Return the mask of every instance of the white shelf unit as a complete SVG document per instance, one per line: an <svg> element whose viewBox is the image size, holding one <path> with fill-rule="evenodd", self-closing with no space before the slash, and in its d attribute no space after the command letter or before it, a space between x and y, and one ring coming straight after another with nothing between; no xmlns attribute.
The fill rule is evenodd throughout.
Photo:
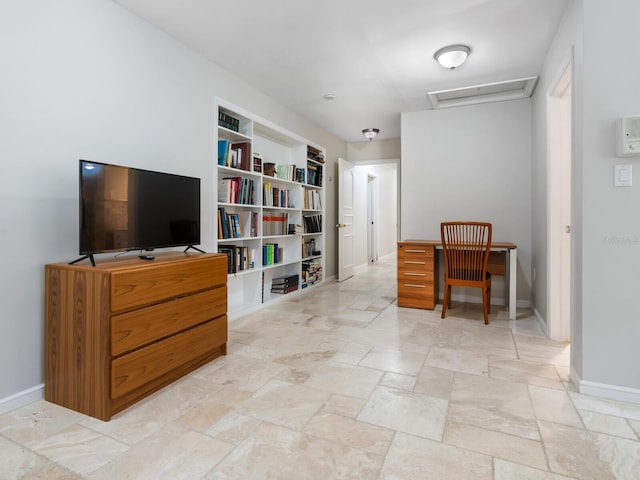
<svg viewBox="0 0 640 480"><path fill-rule="evenodd" d="M218 216L216 250L235 250L238 256L247 256L246 268L228 275L228 314L232 318L257 309L267 303L293 295L302 294L322 281L325 268L325 186L324 148L226 101L217 98L215 107L218 120L225 119L227 126L217 125L214 144L216 148L214 159L216 166L215 182ZM291 275L298 275L300 283L296 291L286 294L271 293L272 279ZM219 165L219 141L226 141L232 150L237 147L242 153L225 156L225 162L235 166ZM229 238L221 238L222 220L229 215L236 220L239 232L228 231ZM278 263L264 265L263 250L271 244L273 250L278 249ZM264 175L265 164L274 164L276 174L291 174L290 179ZM303 276L309 268L308 262L313 262L313 270L318 270L312 281L303 285ZM230 182L235 182L240 193L235 195L229 193ZM261 160L260 172L253 160L257 153ZM253 184L253 196L246 194L249 184ZM289 234L289 224L299 227ZM307 184L313 177L318 185ZM296 169L302 169L296 179ZM310 233L309 228L320 230Z"/></svg>

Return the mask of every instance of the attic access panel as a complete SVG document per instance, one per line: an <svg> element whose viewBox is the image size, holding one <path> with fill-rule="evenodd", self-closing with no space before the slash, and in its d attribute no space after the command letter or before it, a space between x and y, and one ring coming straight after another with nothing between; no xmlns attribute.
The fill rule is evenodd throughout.
<svg viewBox="0 0 640 480"><path fill-rule="evenodd" d="M490 102L510 100L531 97L539 77L528 77L520 79L472 86L455 89L428 92L427 95L434 109Z"/></svg>

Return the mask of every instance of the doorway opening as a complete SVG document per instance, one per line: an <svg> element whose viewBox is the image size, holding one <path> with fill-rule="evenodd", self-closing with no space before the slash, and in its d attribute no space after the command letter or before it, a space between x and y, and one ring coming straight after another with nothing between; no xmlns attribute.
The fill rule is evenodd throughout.
<svg viewBox="0 0 640 480"><path fill-rule="evenodd" d="M378 226L377 217L378 182L376 176L369 174L367 176L367 220L368 224L367 231L367 243L368 261L370 264L378 261L378 234L377 230Z"/></svg>

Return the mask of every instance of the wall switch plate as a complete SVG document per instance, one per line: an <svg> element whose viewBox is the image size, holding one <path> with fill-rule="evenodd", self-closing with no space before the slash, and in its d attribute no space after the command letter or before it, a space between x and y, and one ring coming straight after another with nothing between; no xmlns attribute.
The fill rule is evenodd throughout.
<svg viewBox="0 0 640 480"><path fill-rule="evenodd" d="M632 165L628 164L624 165L615 165L614 170L614 186L624 187L625 186L632 186Z"/></svg>

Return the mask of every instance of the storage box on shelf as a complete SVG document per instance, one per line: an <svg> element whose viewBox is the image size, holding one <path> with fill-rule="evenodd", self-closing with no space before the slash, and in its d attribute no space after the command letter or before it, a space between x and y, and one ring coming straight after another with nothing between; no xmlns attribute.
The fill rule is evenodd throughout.
<svg viewBox="0 0 640 480"><path fill-rule="evenodd" d="M272 292L272 283L280 278L296 276L300 279L311 269L311 282L304 283L304 287L320 281L324 262L322 254L324 243L324 149L264 119L222 100L218 100L217 157L217 207L219 214L217 242L219 251L227 254L229 305L230 314L249 310L282 296L278 288ZM309 255L305 255L304 243L309 245Z"/></svg>

